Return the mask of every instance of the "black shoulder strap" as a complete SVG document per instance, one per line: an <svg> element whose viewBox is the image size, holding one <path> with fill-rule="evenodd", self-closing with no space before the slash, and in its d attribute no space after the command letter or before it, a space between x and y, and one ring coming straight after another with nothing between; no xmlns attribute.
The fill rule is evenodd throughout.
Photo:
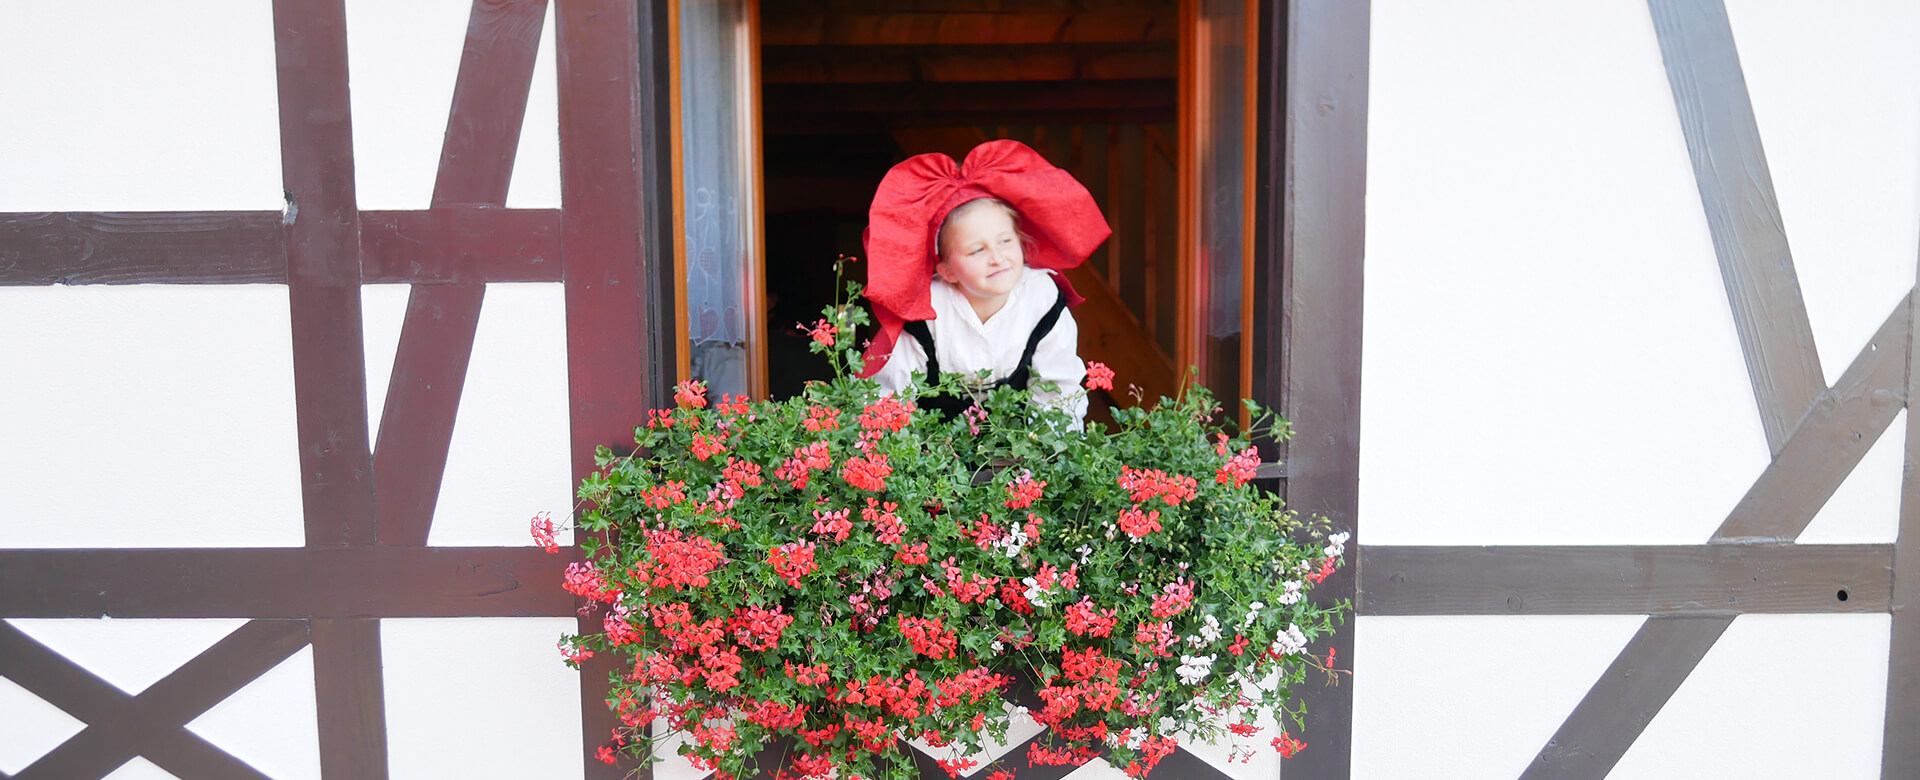
<svg viewBox="0 0 1920 780"><path fill-rule="evenodd" d="M926 380L929 385L938 384L940 380L940 369L936 348L926 321L909 321L904 323L903 330L915 338L927 356L926 373Z"/></svg>
<svg viewBox="0 0 1920 780"><path fill-rule="evenodd" d="M1026 390L1031 380L1031 364L1039 345L1052 331L1066 308L1066 300L1063 294L1058 297L1053 305L1034 326L1016 369L1015 373L1008 378L1007 382L1017 389Z"/></svg>

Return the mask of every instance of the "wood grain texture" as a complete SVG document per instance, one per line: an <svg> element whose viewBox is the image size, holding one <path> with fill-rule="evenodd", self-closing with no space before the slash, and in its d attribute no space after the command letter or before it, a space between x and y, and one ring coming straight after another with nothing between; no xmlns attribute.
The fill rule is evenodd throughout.
<svg viewBox="0 0 1920 780"><path fill-rule="evenodd" d="M1913 294L1901 301L1833 387L1820 394L1776 453L1775 457L1714 534L1713 541L1755 542L1792 540L1803 531L1907 403L1907 362Z"/></svg>
<svg viewBox="0 0 1920 780"><path fill-rule="evenodd" d="M423 210L361 212L362 279L367 283L473 284L487 282L561 282L560 249L561 212L557 209L509 209L488 207L458 206Z"/></svg>
<svg viewBox="0 0 1920 780"><path fill-rule="evenodd" d="M413 285L393 366L374 461L376 480L375 508L379 521L378 538L381 545L426 545L438 499L486 289L484 285Z"/></svg>
<svg viewBox="0 0 1920 780"><path fill-rule="evenodd" d="M377 780L388 777L387 742L379 620L363 618L321 618L310 621L318 711L322 713L318 728L323 780Z"/></svg>
<svg viewBox="0 0 1920 780"><path fill-rule="evenodd" d="M796 4L770 3L763 22L762 42L767 46L867 46L1000 45L1066 43L1115 43L1175 40L1177 21L1171 5L1154 8L1099 9L1076 12L1033 13L949 12L845 13L826 12Z"/></svg>
<svg viewBox="0 0 1920 780"><path fill-rule="evenodd" d="M0 672L89 725L16 775L21 778L98 778L106 775L137 754L179 777L264 778L262 774L186 730L183 726L307 645L307 624L300 620L250 621L137 695L128 696L11 627L0 623Z"/></svg>
<svg viewBox="0 0 1920 780"><path fill-rule="evenodd" d="M1648 619L1522 775L1522 780L1600 780L1606 776L1732 622L1732 616L1710 617L1655 616Z"/></svg>
<svg viewBox="0 0 1920 780"><path fill-rule="evenodd" d="M247 618L450 617L486 616L501 617L568 616L574 614L574 598L559 587L566 563L578 559L568 554L549 555L534 547L483 548L317 547L309 548L0 550L0 614L12 617Z"/></svg>
<svg viewBox="0 0 1920 780"><path fill-rule="evenodd" d="M1887 611L1893 585L1893 548L1889 545L1708 544L1687 546L1502 546L1480 547L1366 546L1360 552L1361 565L1368 573L1357 605L1363 615L1659 615L1777 613L1875 613Z"/></svg>
<svg viewBox="0 0 1920 780"><path fill-rule="evenodd" d="M596 446L631 449L633 425L653 402L666 399L675 376L672 252L669 88L672 83L667 16L672 0L558 0L557 25L562 201L561 241L565 280L572 477L577 481L593 470ZM618 669L609 653L590 660L581 673L582 748L588 779L651 778L651 767L608 766L592 756L618 722L606 705L608 674ZM599 632L599 614L579 617L580 633Z"/></svg>
<svg viewBox="0 0 1920 780"><path fill-rule="evenodd" d="M1721 0L1649 0L1649 5L1713 243L1769 444L1777 454L1803 413L1826 388L1775 193L1725 9Z"/></svg>
<svg viewBox="0 0 1920 780"><path fill-rule="evenodd" d="M1347 0L1276 0L1261 6L1261 23L1273 25L1263 38L1273 50L1262 55L1270 85L1269 112L1260 123L1266 149L1280 149L1260 168L1256 191L1270 191L1267 232L1253 240L1272 243L1256 255L1255 274L1272 274L1278 260L1279 280L1256 281L1255 331L1283 341L1279 387L1257 362L1273 348L1255 354L1259 399L1296 423L1281 459L1288 463L1284 494L1291 509L1327 516L1336 529L1352 533L1356 547L1365 537L1357 512L1359 452L1370 3ZM1350 776L1352 762L1353 686L1306 686L1300 691L1309 715L1301 736L1313 747L1283 762L1283 775L1339 779ZM1313 591L1315 600L1330 602L1354 598L1367 570L1359 555ZM1355 661L1352 619L1314 650L1334 649L1349 665Z"/></svg>
<svg viewBox="0 0 1920 780"><path fill-rule="evenodd" d="M503 206L512 174L547 5L546 0L474 0L452 100L431 202L434 207L461 205Z"/></svg>
<svg viewBox="0 0 1920 780"><path fill-rule="evenodd" d="M1882 779L1920 777L1920 713L1920 416L1911 411L1912 400L1920 390L1920 377L1914 370L1920 363L1920 339L1909 339L1907 351L1907 387L1909 408L1904 435L1904 463L1898 532L1894 555L1895 577L1892 585L1889 665L1883 738ZM1908 318L1920 315L1920 287L1908 295Z"/></svg>
<svg viewBox="0 0 1920 780"><path fill-rule="evenodd" d="M266 211L212 211L208 212L90 212L0 213L0 286L108 284L217 284L284 283L287 258L281 213Z"/></svg>
<svg viewBox="0 0 1920 780"><path fill-rule="evenodd" d="M372 464L367 422L361 323L358 236L343 0L275 0L273 5L282 171L289 204L285 221L295 386L306 539L311 545L365 545L374 543Z"/></svg>

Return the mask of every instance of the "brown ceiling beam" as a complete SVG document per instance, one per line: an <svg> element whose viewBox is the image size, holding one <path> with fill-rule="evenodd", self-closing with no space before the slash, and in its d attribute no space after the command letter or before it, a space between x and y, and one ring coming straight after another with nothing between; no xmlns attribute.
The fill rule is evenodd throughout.
<svg viewBox="0 0 1920 780"><path fill-rule="evenodd" d="M1169 44L1141 44L982 46L798 46L766 47L762 53L762 78L766 84L927 82L1046 81L1177 78L1178 64L1176 48Z"/></svg>
<svg viewBox="0 0 1920 780"><path fill-rule="evenodd" d="M786 113L843 113L910 114L965 112L993 112L1001 115L1017 112L1109 111L1150 109L1171 112L1176 105L1176 84L1174 80L1119 80L1111 81L1073 81L839 85L791 84L764 90L765 111L771 116Z"/></svg>
<svg viewBox="0 0 1920 780"><path fill-rule="evenodd" d="M548 554L534 547L467 548L447 547L315 547L309 548L0 550L0 615L28 618L73 617L211 618L498 617L573 616L576 607L572 596L559 587L566 564L576 559L574 553Z"/></svg>
<svg viewBox="0 0 1920 780"><path fill-rule="evenodd" d="M770 4L762 11L762 44L768 46L823 45L947 45L1142 42L1175 40L1178 22L1174 8L1117 9L1061 13L826 13Z"/></svg>

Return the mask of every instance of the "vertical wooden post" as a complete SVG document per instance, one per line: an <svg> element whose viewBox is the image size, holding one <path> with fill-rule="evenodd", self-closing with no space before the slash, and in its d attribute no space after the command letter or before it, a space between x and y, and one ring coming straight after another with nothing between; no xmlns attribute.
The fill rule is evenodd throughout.
<svg viewBox="0 0 1920 780"><path fill-rule="evenodd" d="M1334 0L1272 0L1263 6L1260 178L1253 307L1252 395L1293 421L1293 438L1275 453L1288 462L1284 494L1293 510L1330 517L1336 530L1353 533L1352 549L1361 541L1357 505L1370 3ZM1307 750L1285 763L1288 776L1343 779L1351 773L1352 685L1314 686L1302 690L1308 710ZM1353 600L1361 574L1356 554L1348 566L1315 589L1315 597L1324 601ZM1350 668L1354 657L1352 618L1328 642L1342 668Z"/></svg>

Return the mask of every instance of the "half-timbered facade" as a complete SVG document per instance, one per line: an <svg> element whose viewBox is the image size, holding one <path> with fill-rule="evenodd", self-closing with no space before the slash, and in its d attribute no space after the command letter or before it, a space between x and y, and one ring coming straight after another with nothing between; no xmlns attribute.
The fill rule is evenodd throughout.
<svg viewBox="0 0 1920 780"><path fill-rule="evenodd" d="M0 13L0 778L624 777L591 757L611 729L597 667L568 671L552 643L579 620L558 576L572 557L530 547L527 517L565 508L597 445L618 445L679 377L764 396L805 381L780 324L813 304L830 253L853 250L871 184L901 155L1019 137L1086 182L1116 225L1115 239L1074 280L1087 295L1081 349L1153 390L1195 365L1208 385L1282 408L1296 436L1273 453L1288 502L1354 533L1359 553L1319 594L1354 601L1357 618L1321 644L1355 673L1338 687L1309 687L1308 751L1233 765L1224 746L1188 745L1155 775L1186 778L1920 777L1920 478L1913 331L1920 220L1920 11L1903 2L1326 0L222 0L196 3L13 3ZM1025 778L1120 776L1111 766L1026 768L1013 744L990 756ZM699 777L668 761L652 777Z"/></svg>

